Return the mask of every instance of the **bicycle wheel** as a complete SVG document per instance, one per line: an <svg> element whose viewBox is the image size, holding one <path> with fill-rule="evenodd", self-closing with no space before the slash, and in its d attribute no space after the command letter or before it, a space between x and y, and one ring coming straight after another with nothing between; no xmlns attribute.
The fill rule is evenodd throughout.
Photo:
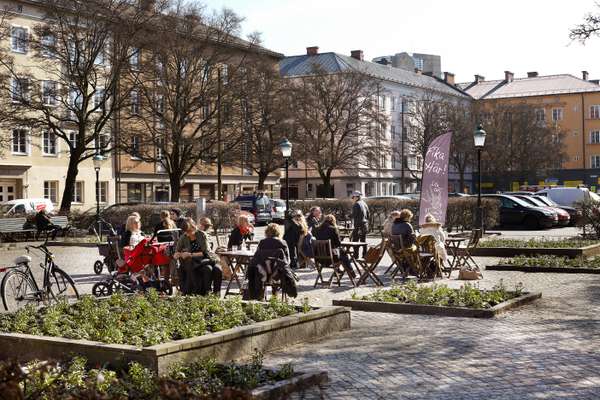
<svg viewBox="0 0 600 400"><path fill-rule="evenodd" d="M36 306L40 303L41 299L38 292L35 288L35 285L27 274L19 270L11 270L3 278L0 290L4 307L6 311L13 312L29 304L32 304Z"/></svg>
<svg viewBox="0 0 600 400"><path fill-rule="evenodd" d="M58 267L54 266L50 275L48 291L51 297L56 301L64 299L71 303L78 299L79 299L79 294L74 282L69 275Z"/></svg>

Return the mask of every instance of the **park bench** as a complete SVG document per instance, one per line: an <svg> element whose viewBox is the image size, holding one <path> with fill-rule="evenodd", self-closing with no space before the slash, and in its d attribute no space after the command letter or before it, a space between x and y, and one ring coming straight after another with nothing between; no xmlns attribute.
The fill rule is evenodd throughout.
<svg viewBox="0 0 600 400"><path fill-rule="evenodd" d="M34 225L26 225L27 218L23 217L18 218L4 218L0 219L0 241L14 240L21 236L26 237L33 236L37 231Z"/></svg>
<svg viewBox="0 0 600 400"><path fill-rule="evenodd" d="M68 220L67 216L56 215L58 216L51 216L50 219L53 224L60 227L62 229L64 229L69 226ZM47 239L49 235L50 237L51 231L39 231L35 228L36 235L36 239L38 239L41 235L45 234L45 239Z"/></svg>

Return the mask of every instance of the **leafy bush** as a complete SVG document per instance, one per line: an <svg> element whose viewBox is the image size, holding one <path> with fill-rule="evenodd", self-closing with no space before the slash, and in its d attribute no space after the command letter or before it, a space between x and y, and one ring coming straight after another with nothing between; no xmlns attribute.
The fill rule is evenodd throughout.
<svg viewBox="0 0 600 400"><path fill-rule="evenodd" d="M473 197L465 198L449 198L446 222L446 230L469 230L473 228L477 207L477 199ZM407 208L414 213L414 221L418 221L419 205L419 200L377 199L366 199L370 210L370 226L372 230L378 231L391 211ZM314 200L298 200L293 203L293 208L301 210L307 214L312 206L320 206L324 214L335 214L337 221L349 221L352 211L352 201L348 199L318 199ZM498 225L500 205L497 200L489 199L482 199L485 226L490 228Z"/></svg>
<svg viewBox="0 0 600 400"><path fill-rule="evenodd" d="M576 206L582 212L576 222L576 226L577 226L583 230L584 235L591 231L595 238L600 238L600 202L589 200L588 201L578 202Z"/></svg>
<svg viewBox="0 0 600 400"><path fill-rule="evenodd" d="M559 239L544 239L546 238L538 239L533 238L528 240L514 239L487 239L479 242L479 247L486 248L495 248L499 247L506 248L580 248L599 243L593 240L586 240L577 238Z"/></svg>
<svg viewBox="0 0 600 400"><path fill-rule="evenodd" d="M128 344L141 347L164 343L172 340L183 339L294 314L296 310L292 305L273 299L268 304L256 303L244 303L238 298L220 299L214 296L177 296L170 298L162 298L154 290L145 295L125 296L121 294L116 294L105 300L98 300L89 295L72 305L62 302L37 310L31 305L11 314L0 315L0 332L10 332L63 337L74 339L84 339L116 344Z"/></svg>
<svg viewBox="0 0 600 400"><path fill-rule="evenodd" d="M567 268L600 268L600 258L597 257L588 259L571 258L548 255L533 257L521 256L503 259L500 264L534 267L544 267Z"/></svg>
<svg viewBox="0 0 600 400"><path fill-rule="evenodd" d="M379 289L373 293L362 297L353 296L354 299L372 301L426 305L431 305L453 307L462 307L480 309L490 308L503 302L522 295L522 287L520 284L516 286L514 291L507 291L502 281L490 290L482 290L475 286L467 284L458 289L449 288L445 285L440 285L420 286L412 281L402 286L397 286L390 289Z"/></svg>
<svg viewBox="0 0 600 400"><path fill-rule="evenodd" d="M4 398L19 399L148 399L210 399L245 398L244 392L260 386L291 378L294 372L290 364L284 364L280 370L264 369L262 361L262 355L257 352L249 364L219 364L213 359L198 360L190 364L181 364L171 367L165 377L159 377L138 363L133 362L124 370L117 370L106 367L90 368L86 359L82 357L76 357L64 362L33 361L23 366L13 361L0 363L0 388Z"/></svg>

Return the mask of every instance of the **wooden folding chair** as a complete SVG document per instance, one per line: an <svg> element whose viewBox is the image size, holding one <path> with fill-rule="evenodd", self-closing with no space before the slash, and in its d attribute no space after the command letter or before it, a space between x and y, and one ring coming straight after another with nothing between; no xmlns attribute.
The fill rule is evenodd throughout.
<svg viewBox="0 0 600 400"><path fill-rule="evenodd" d="M407 276L411 268L416 276L420 278L422 271L421 261L420 260L417 247L415 245L411 246L405 246L403 239L401 235L390 235L390 247L394 256L394 260L397 266L391 273L391 278L394 279L398 272L402 271L402 276L404 280Z"/></svg>
<svg viewBox="0 0 600 400"><path fill-rule="evenodd" d="M441 278L442 274L442 261L436 248L436 242L434 237L430 235L425 235L417 237L417 245L419 249L419 257L421 261L421 265L423 266L421 279L430 278L434 281L436 276Z"/></svg>
<svg viewBox="0 0 600 400"><path fill-rule="evenodd" d="M476 249L482 236L482 232L481 229L473 229L466 247L464 248L460 248L457 255L457 259L454 264L455 268L459 270L464 267L471 269L481 270L473 258L471 254L472 250ZM449 273L452 274L452 268Z"/></svg>
<svg viewBox="0 0 600 400"><path fill-rule="evenodd" d="M335 260L330 240L316 240L313 245L314 253L315 266L317 273L317 277L314 286L316 288L320 284L324 286L331 287L334 278L336 278L336 282L338 286L341 286L341 280L346 270L342 266L341 260ZM326 268L332 268L333 272L326 283L323 276L323 270ZM351 276L348 276L355 287L356 286L355 282Z"/></svg>

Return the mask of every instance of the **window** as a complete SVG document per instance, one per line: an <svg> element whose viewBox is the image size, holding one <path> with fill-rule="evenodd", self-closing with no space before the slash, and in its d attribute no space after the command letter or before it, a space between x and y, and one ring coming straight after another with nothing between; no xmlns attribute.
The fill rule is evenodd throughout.
<svg viewBox="0 0 600 400"><path fill-rule="evenodd" d="M554 122L561 121L563 118L563 109L561 108L556 108L552 109L552 119Z"/></svg>
<svg viewBox="0 0 600 400"><path fill-rule="evenodd" d="M424 60L420 58L414 57L413 56L414 63L416 68L422 71L424 67Z"/></svg>
<svg viewBox="0 0 600 400"><path fill-rule="evenodd" d="M590 118L593 119L600 119L600 105L592 105L590 108Z"/></svg>
<svg viewBox="0 0 600 400"><path fill-rule="evenodd" d="M12 132L12 154L19 154L24 155L28 154L28 140L27 136L28 132L24 129L14 129Z"/></svg>
<svg viewBox="0 0 600 400"><path fill-rule="evenodd" d="M164 113L165 107L164 96L161 94L157 94L155 98L156 104L155 103L156 111L156 112L161 114Z"/></svg>
<svg viewBox="0 0 600 400"><path fill-rule="evenodd" d="M138 48L133 48L132 51L131 55L129 59L130 66L135 69L139 68L140 58L140 49Z"/></svg>
<svg viewBox="0 0 600 400"><path fill-rule="evenodd" d="M109 133L101 133L97 136L99 140L95 140L95 148L100 150L107 151L105 150L110 147L111 137Z"/></svg>
<svg viewBox="0 0 600 400"><path fill-rule="evenodd" d="M391 135L392 139L395 139L396 137L396 129L395 125L391 125L390 130L391 128Z"/></svg>
<svg viewBox="0 0 600 400"><path fill-rule="evenodd" d="M48 35L45 35L41 38L42 52L43 57L50 58L55 58L56 56L56 40L55 36L51 34L46 34Z"/></svg>
<svg viewBox="0 0 600 400"><path fill-rule="evenodd" d="M49 199L51 202L56 204L58 201L58 196L57 198L58 190L58 181L44 181L44 197L45 199Z"/></svg>
<svg viewBox="0 0 600 400"><path fill-rule="evenodd" d="M108 182L106 181L100 181L97 189L99 189L99 200L98 197L98 191L96 194L96 200L100 203L107 203L108 193Z"/></svg>
<svg viewBox="0 0 600 400"><path fill-rule="evenodd" d="M93 98L93 105L94 109L96 112L100 112L104 111L105 99L105 90L102 88L98 88L95 92Z"/></svg>
<svg viewBox="0 0 600 400"><path fill-rule="evenodd" d="M57 142L56 135L52 132L48 131L44 131L43 134L43 155L47 155L56 156L58 152L57 151Z"/></svg>
<svg viewBox="0 0 600 400"><path fill-rule="evenodd" d="M132 90L130 94L131 104L131 113L134 115L138 115L140 110L139 98L139 94L137 90Z"/></svg>
<svg viewBox="0 0 600 400"><path fill-rule="evenodd" d="M140 183L128 183L127 186L127 202L141 202L142 200L142 184Z"/></svg>
<svg viewBox="0 0 600 400"><path fill-rule="evenodd" d="M348 183L347 182L346 187L347 196L350 197L353 192L355 191L355 187L354 183Z"/></svg>
<svg viewBox="0 0 600 400"><path fill-rule="evenodd" d="M600 155L592 155L591 158L591 168L600 168Z"/></svg>
<svg viewBox="0 0 600 400"><path fill-rule="evenodd" d="M138 136L133 136L131 139L131 144L130 153L132 158L139 158L140 156L140 137Z"/></svg>
<svg viewBox="0 0 600 400"><path fill-rule="evenodd" d="M42 96L43 104L47 106L56 106L57 102L57 82L53 81L42 81Z"/></svg>
<svg viewBox="0 0 600 400"><path fill-rule="evenodd" d="M11 82L11 100L14 102L20 102L29 99L29 80L22 78L13 78Z"/></svg>
<svg viewBox="0 0 600 400"><path fill-rule="evenodd" d="M380 96L379 102L380 100L380 106L381 110L385 111L386 109L386 96Z"/></svg>
<svg viewBox="0 0 600 400"><path fill-rule="evenodd" d="M95 65L101 65L101 66L105 65L106 61L106 53L104 48L100 49L99 49L95 59L94 61Z"/></svg>
<svg viewBox="0 0 600 400"><path fill-rule="evenodd" d="M535 112L535 118L537 123L544 123L545 121L545 110L543 109L536 109Z"/></svg>
<svg viewBox="0 0 600 400"><path fill-rule="evenodd" d="M206 103L208 104L203 105L202 110L202 116L205 120L209 118L210 118L210 114L211 110L210 108L210 104Z"/></svg>
<svg viewBox="0 0 600 400"><path fill-rule="evenodd" d="M69 141L71 145L72 148L76 148L77 146L77 138L78 136L76 131L70 131L69 134Z"/></svg>
<svg viewBox="0 0 600 400"><path fill-rule="evenodd" d="M28 32L27 28L21 27L11 27L11 51L24 54L28 52Z"/></svg>
<svg viewBox="0 0 600 400"><path fill-rule="evenodd" d="M396 109L396 97L392 96L391 99L391 105L390 107L392 111L395 111Z"/></svg>
<svg viewBox="0 0 600 400"><path fill-rule="evenodd" d="M83 103L83 96L82 96L80 91L76 88L71 88L69 91L69 98L68 105L71 110L72 113L81 110Z"/></svg>
<svg viewBox="0 0 600 400"><path fill-rule="evenodd" d="M595 144L596 144L600 143L600 131L592 131L590 134L590 143Z"/></svg>
<svg viewBox="0 0 600 400"><path fill-rule="evenodd" d="M225 64L221 66L221 76L222 82L223 84L227 84L229 80L229 72L228 65Z"/></svg>
<svg viewBox="0 0 600 400"><path fill-rule="evenodd" d="M156 141L155 149L156 151L156 172L162 172L160 173L166 172L166 169L162 161L164 157L164 139L160 138L159 137Z"/></svg>
<svg viewBox="0 0 600 400"><path fill-rule="evenodd" d="M76 181L75 183L73 197L73 202L78 203L83 203L84 183L83 181Z"/></svg>

